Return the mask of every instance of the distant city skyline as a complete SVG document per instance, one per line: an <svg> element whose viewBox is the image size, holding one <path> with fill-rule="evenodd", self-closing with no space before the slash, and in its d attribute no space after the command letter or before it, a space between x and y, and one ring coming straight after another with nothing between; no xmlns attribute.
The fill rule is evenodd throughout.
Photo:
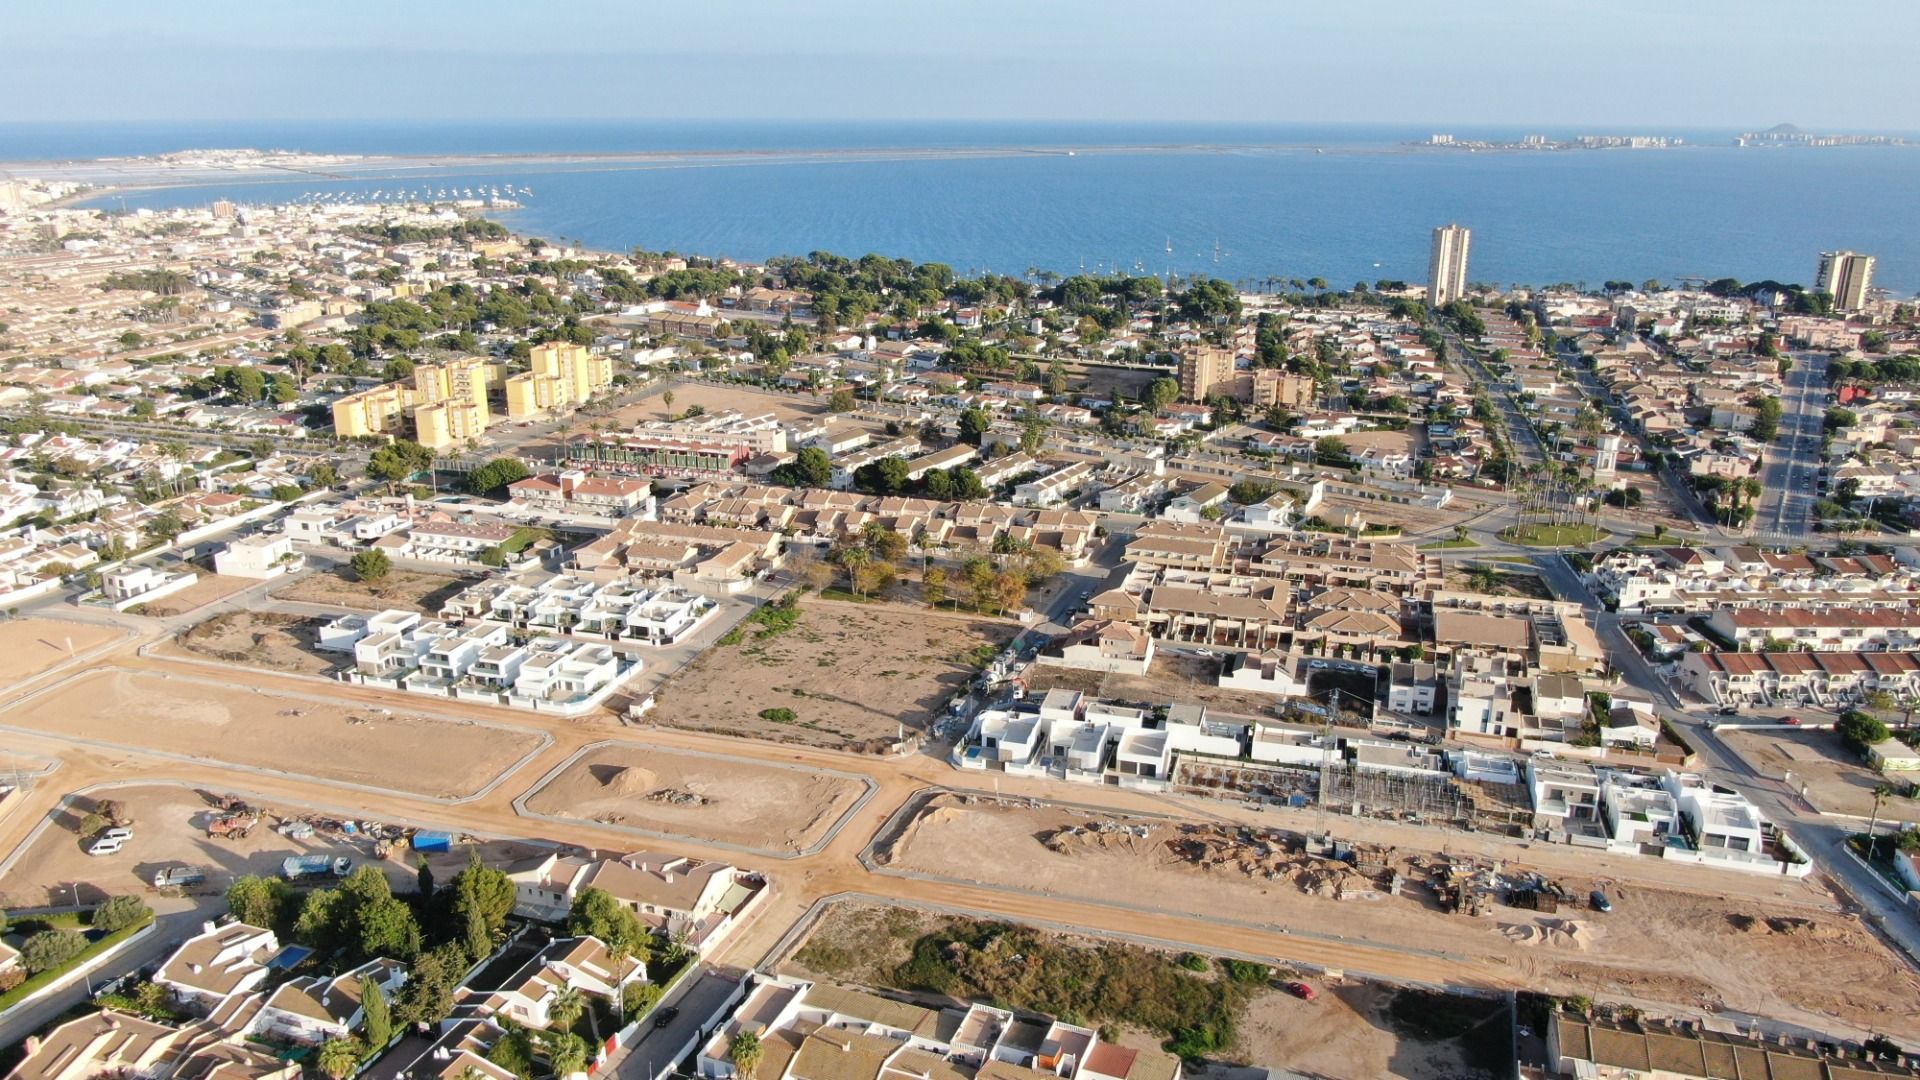
<svg viewBox="0 0 1920 1080"><path fill-rule="evenodd" d="M1875 40L1905 40L1920 32L1920 7L1904 0L1854 0L1841 18L1814 17L1786 0L1676 5L1660 0L1547 0L1533 4L1472 0L1446 5L1395 2L1324 9L1241 0L1178 7L1067 0L1041 5L1011 0L955 5L836 0L804 6L777 0L727 0L668 8L583 0L558 8L481 0L454 8L348 0L316 9L215 0L184 6L105 1L15 10L0 48L0 81L12 122L627 119L949 120L1195 123L1389 123L1746 129L1790 121L1810 130L1912 130L1920 75L1910 64L1861 64L1842 81L1814 59L1854 52L1867 29Z"/></svg>

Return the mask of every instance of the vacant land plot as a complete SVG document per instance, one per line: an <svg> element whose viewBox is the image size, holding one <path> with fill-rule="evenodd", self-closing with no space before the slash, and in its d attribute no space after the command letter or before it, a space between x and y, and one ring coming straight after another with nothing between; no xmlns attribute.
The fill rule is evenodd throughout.
<svg viewBox="0 0 1920 1080"><path fill-rule="evenodd" d="M323 619L269 612L238 611L220 614L196 625L178 635L177 644L184 651L211 659L292 673L322 675L342 665L348 657L320 652L316 647L316 632Z"/></svg>
<svg viewBox="0 0 1920 1080"><path fill-rule="evenodd" d="M798 619L786 630L745 622L737 643L716 645L662 686L649 719L668 726L828 747L878 750L893 743L901 729L922 730L971 679L982 653L988 658L1019 629L1011 622L917 612L896 608L809 598L800 602Z"/></svg>
<svg viewBox="0 0 1920 1080"><path fill-rule="evenodd" d="M323 569L303 574L288 584L272 590L272 595L278 599L364 610L398 609L437 613L445 601L472 583L473 579L454 575L395 569L379 581L365 582L356 579L349 568Z"/></svg>
<svg viewBox="0 0 1920 1080"><path fill-rule="evenodd" d="M1202 915L1221 913L1308 933L1337 935L1397 948L1409 942L1465 959L1505 964L1545 993L1615 995L1715 1011L1734 1009L1817 1027L1833 1021L1910 1038L1920 1035L1920 983L1857 920L1822 909L1742 900L1712 893L1714 874L1704 870L1699 893L1565 878L1558 883L1576 897L1606 887L1615 911L1605 916L1569 907L1550 915L1499 905L1482 917L1442 913L1435 890L1443 855L1385 848L1362 860L1367 870L1301 851L1300 838L1276 831L1249 832L1194 822L1100 816L1053 805L1001 805L991 800L949 796L934 800L882 855L891 867L948 878ZM1383 879L1389 871L1401 872L1406 888L1390 896Z"/></svg>
<svg viewBox="0 0 1920 1080"><path fill-rule="evenodd" d="M858 799L864 785L850 777L713 755L687 753L630 744L609 744L588 751L527 799L526 807L534 812L698 838L781 853L798 852L818 843Z"/></svg>
<svg viewBox="0 0 1920 1080"><path fill-rule="evenodd" d="M257 579L217 575L194 567L199 575L198 580L183 590L131 608L133 614L162 618L183 615L220 600L226 599L262 583Z"/></svg>
<svg viewBox="0 0 1920 1080"><path fill-rule="evenodd" d="M621 410L615 423L623 427L642 420L661 420L673 415L680 415L697 406L710 414L732 409L747 415L772 413L782 421L821 416L827 412L828 396L780 393L748 387L727 386L698 383L681 383L668 388L673 397L670 407L660 393Z"/></svg>
<svg viewBox="0 0 1920 1080"><path fill-rule="evenodd" d="M1874 789L1890 779L1869 768L1831 731L1774 731L1736 730L1720 732L1722 739L1760 773L1776 779L1789 779L1790 787L1799 791L1804 784L1806 797L1822 811L1868 817L1874 814ZM1920 801L1897 796L1884 800L1879 808L1882 820L1914 821L1920 818ZM1902 787L1896 774L1894 787Z"/></svg>
<svg viewBox="0 0 1920 1080"><path fill-rule="evenodd" d="M1213 1080L1240 1080L1242 1064L1287 1069L1299 1075L1357 1080L1380 1077L1473 1078L1497 1075L1483 1067L1489 1056L1497 1058L1508 1037L1507 1011L1501 1003L1412 991L1369 982L1329 982L1279 968L1256 974L1224 994L1233 1038L1226 1047L1207 1052L1206 1070L1190 1074ZM859 903L830 905L781 969L789 974L862 985L925 992L952 957L961 973L967 972L966 948L929 948L946 940L976 941L995 924L908 908ZM1211 960L1086 937L1019 928L1010 931L1081 973L1097 963L1128 978L1077 978L1078 989L1066 990L1055 980L1036 992L1049 1000L1019 1002L1035 1009L1073 1003L1078 1021L1096 1023L1107 1036L1134 1048L1163 1047L1168 1033L1137 1022L1166 1016L1152 998L1151 987L1187 980L1181 1006L1194 1009L1210 996L1196 988L1225 989L1222 969ZM1318 999L1309 1003L1286 992L1284 982L1298 979L1315 988ZM1415 1029L1404 1018L1416 1009L1437 1022ZM963 979L946 989L960 999L974 996ZM1091 996L1068 1003L1065 998L1091 988ZM926 998L926 1004L945 1003L943 996ZM1036 993L1015 986L1010 993ZM1201 1015L1180 1018L1200 1023Z"/></svg>
<svg viewBox="0 0 1920 1080"><path fill-rule="evenodd" d="M45 695L0 714L0 723L84 740L442 798L461 797L476 792L544 741L541 735L522 729L335 703L316 695L273 694L216 680L106 669L90 672Z"/></svg>
<svg viewBox="0 0 1920 1080"><path fill-rule="evenodd" d="M1160 703L1186 702L1204 705L1211 710L1247 715L1271 715L1279 696L1219 688L1217 680L1223 660L1158 650L1146 676L1085 671L1037 664L1029 670L1029 692L1037 696L1049 689L1066 688L1108 700Z"/></svg>
<svg viewBox="0 0 1920 1080"><path fill-rule="evenodd" d="M1493 577L1489 580L1476 577L1472 566L1447 560L1444 569L1444 587L1450 590L1483 593L1487 595L1520 597L1545 600L1554 599L1551 592L1537 573L1498 568L1497 564L1487 560L1486 565L1494 570Z"/></svg>
<svg viewBox="0 0 1920 1080"><path fill-rule="evenodd" d="M297 841L274 831L282 815L304 816L305 808L265 807L261 822L243 839L209 839L206 824L218 813L207 793L172 783L109 788L78 799L34 840L0 884L0 905L15 908L72 903L71 886L79 884L82 899L90 903L105 895L150 892L155 872L178 866L198 867L207 877L204 883L181 890L194 895L219 895L236 876L277 874L285 856L312 854L345 856L360 864L374 861L370 842L321 832ZM87 856L86 843L76 832L81 817L96 806L95 799L111 799L123 803L135 837L118 855ZM379 862L398 892L412 891L417 885L416 854L399 845L390 859ZM446 882L466 863L468 853L462 848L431 858L437 881ZM480 845L482 856L497 865L535 850L526 845L489 842Z"/></svg>
<svg viewBox="0 0 1920 1080"><path fill-rule="evenodd" d="M64 662L110 642L126 636L126 632L116 627L98 624L30 617L0 621L0 684L11 686L43 673Z"/></svg>

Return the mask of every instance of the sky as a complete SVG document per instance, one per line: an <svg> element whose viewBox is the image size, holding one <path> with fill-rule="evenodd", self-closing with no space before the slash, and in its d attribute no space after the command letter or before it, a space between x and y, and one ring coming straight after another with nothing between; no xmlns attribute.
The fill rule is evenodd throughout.
<svg viewBox="0 0 1920 1080"><path fill-rule="evenodd" d="M1300 0L752 0L470 0L434 4L385 0L94 0L11 6L0 42L0 85L10 121L690 119L1428 123L1467 125L1633 125L1643 129L1752 128L1788 121L1817 130L1920 130L1920 68L1866 43L1913 40L1920 29L1920 2L1900 0L1444 0L1305 3Z"/></svg>

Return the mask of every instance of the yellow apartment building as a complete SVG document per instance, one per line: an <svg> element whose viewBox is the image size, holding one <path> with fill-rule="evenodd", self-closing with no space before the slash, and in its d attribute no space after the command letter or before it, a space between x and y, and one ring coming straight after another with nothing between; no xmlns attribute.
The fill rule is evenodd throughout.
<svg viewBox="0 0 1920 1080"><path fill-rule="evenodd" d="M612 385L613 365L609 357L592 355L585 346L566 343L548 343L534 347L531 351L528 371L506 378L504 386L508 417L516 419L579 406Z"/></svg>

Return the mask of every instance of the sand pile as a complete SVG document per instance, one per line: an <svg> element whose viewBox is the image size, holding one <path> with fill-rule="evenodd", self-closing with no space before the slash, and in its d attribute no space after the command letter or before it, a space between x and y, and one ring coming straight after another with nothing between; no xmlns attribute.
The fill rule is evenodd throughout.
<svg viewBox="0 0 1920 1080"><path fill-rule="evenodd" d="M1584 950L1590 947L1597 936L1597 930L1581 920L1548 918L1529 923L1501 924L1496 929L1510 941L1523 946L1534 947L1543 945Z"/></svg>
<svg viewBox="0 0 1920 1080"><path fill-rule="evenodd" d="M632 766L607 766L597 765L592 768L592 773L605 794L622 797L646 798L658 789L656 776L649 770Z"/></svg>

